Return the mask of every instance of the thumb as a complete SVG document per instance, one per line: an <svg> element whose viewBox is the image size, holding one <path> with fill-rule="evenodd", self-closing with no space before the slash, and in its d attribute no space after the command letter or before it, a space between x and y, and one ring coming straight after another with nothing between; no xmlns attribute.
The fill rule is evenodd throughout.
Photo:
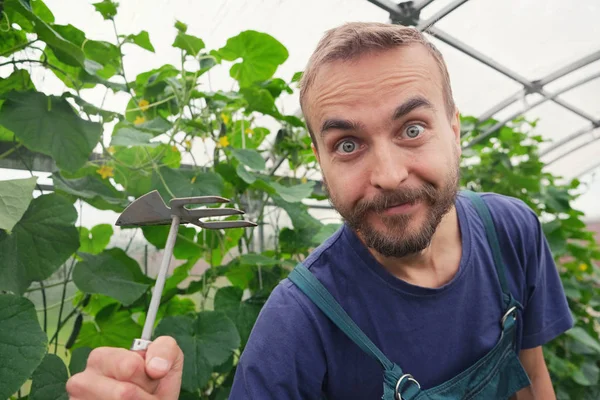
<svg viewBox="0 0 600 400"><path fill-rule="evenodd" d="M145 357L146 365L146 372L149 377L153 379L161 379L168 375L173 373L181 375L183 367L183 354L175 339L169 336L161 336L154 340L149 346L146 351Z"/></svg>

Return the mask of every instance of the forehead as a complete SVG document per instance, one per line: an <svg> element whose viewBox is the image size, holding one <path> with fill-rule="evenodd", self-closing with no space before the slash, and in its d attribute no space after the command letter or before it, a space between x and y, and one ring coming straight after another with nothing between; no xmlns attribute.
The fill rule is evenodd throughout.
<svg viewBox="0 0 600 400"><path fill-rule="evenodd" d="M334 114L344 114L364 111L372 114L374 110L379 113L393 109L408 97L418 95L425 97L439 110L444 109L443 80L439 65L431 53L422 45L407 45L388 50L370 52L350 61L334 61L320 66L312 86L307 94L306 100L307 118L316 130L321 120Z"/></svg>

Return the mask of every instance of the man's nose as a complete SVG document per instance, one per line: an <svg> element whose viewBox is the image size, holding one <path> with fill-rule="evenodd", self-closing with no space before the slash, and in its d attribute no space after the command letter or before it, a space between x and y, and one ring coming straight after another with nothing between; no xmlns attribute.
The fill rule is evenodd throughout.
<svg viewBox="0 0 600 400"><path fill-rule="evenodd" d="M408 176L408 172L404 158L401 153L393 144L387 143L376 146L371 155L371 168L370 179L373 186L381 190L396 190Z"/></svg>

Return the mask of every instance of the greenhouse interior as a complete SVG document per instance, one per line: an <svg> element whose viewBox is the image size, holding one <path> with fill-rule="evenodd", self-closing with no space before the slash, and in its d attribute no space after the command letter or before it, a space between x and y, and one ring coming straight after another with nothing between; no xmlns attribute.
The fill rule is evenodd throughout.
<svg viewBox="0 0 600 400"><path fill-rule="evenodd" d="M0 0L0 399L132 398L155 399L459 399L600 399L600 23L600 1L516 0L219 0ZM435 46L443 57L456 110L453 139L414 139L414 143L380 147L384 132L364 133L399 123L400 115L440 113L425 99L416 96L416 111L398 106L393 122L384 122L389 86L383 86L386 54L417 54L398 61L396 70L421 64L414 44L370 45L359 25L345 32L357 40L323 61L311 81L304 72L325 33L356 23L409 29ZM316 307L298 281L298 267L308 263L342 306L391 360L375 360L343 335L348 332ZM172 337L184 357L176 386L160 391L169 385L143 368L134 372L157 382L150 390L121 372L126 360L141 363L161 336ZM439 140L460 151L455 180L460 189L489 200L492 229L480 208L448 207L445 214L438 210L446 199L442 180L453 173L452 159L423 150ZM493 345L505 342L506 321L515 324L512 363L468 385L464 374L477 374ZM415 168L416 182L439 166L427 189L384 188L401 172L383 171L381 154L398 164L401 151ZM419 213L437 219L427 239L409 235ZM518 307L506 310L485 284L506 294L512 287ZM360 189L400 205L392 207L360 202ZM465 303L452 303L465 284L458 279L475 281ZM438 69L422 78L441 95ZM441 396L442 390L461 379L465 391ZM322 105L301 108L301 85L307 82L306 99ZM338 153L338 143L359 148L360 156ZM308 130L307 111L324 120ZM333 137L341 141L321 148L313 142ZM470 217L471 244L465 241L466 214ZM331 259L336 246L357 246L365 250L342 249ZM100 362L114 369L98 378ZM354 263L370 271L348 272ZM317 88L336 91L314 97Z"/></svg>

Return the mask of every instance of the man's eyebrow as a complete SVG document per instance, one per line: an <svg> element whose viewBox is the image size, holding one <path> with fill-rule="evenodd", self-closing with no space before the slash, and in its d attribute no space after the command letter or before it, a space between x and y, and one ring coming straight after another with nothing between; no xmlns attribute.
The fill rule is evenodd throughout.
<svg viewBox="0 0 600 400"><path fill-rule="evenodd" d="M408 114L414 110L418 108L427 108L435 112L435 108L431 102L425 98L421 96L416 96L411 98L410 98L402 104L397 107L394 112L392 119L395 120L400 119Z"/></svg>
<svg viewBox="0 0 600 400"><path fill-rule="evenodd" d="M361 129L361 124L354 121L336 118L333 118L324 120L321 126L320 134L323 138L327 131L335 129L345 131L355 131Z"/></svg>

